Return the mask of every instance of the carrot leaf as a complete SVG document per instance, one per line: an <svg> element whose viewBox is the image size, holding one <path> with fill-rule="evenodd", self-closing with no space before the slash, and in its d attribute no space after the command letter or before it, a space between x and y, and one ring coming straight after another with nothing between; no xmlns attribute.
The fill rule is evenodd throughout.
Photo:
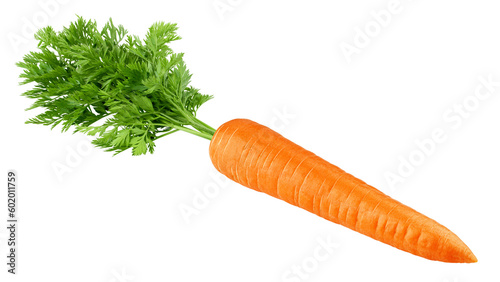
<svg viewBox="0 0 500 282"><path fill-rule="evenodd" d="M22 94L36 101L27 110L41 107L45 111L28 120L27 123L47 125L53 128L61 124L63 132L71 129L96 137L92 142L97 146L115 153L119 153L131 148L133 156L154 152L155 141L159 138L178 131L184 131L210 140L216 130L196 118L196 113L199 107L212 98L190 85L192 75L187 68L182 53L174 53L168 44L179 39L176 24L160 22L151 25L143 41L137 36L128 35L126 29L120 25L116 26L111 19L99 30L95 21L79 18L61 31L57 32L50 26L41 29L34 35L38 42L38 52L31 52L16 64L24 70L19 76L24 79L21 84L34 83L34 87Z"/></svg>

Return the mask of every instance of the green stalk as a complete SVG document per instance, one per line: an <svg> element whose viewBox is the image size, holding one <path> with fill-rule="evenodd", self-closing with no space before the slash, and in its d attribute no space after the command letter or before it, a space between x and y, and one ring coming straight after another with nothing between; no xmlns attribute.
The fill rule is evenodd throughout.
<svg viewBox="0 0 500 282"><path fill-rule="evenodd" d="M31 108L43 108L43 112L30 119L29 123L55 126L62 125L63 132L72 127L78 131L94 137L93 144L106 150L119 153L131 148L134 156L154 152L155 140L178 131L183 131L211 141L216 130L196 117L196 112L200 106L212 98L190 85L192 76L183 60L183 53L174 53L168 44L179 39L176 24L159 22L152 25L142 41L136 36L127 36L127 31L122 25L116 25L110 20L99 30L96 21L79 18L69 26L59 32L50 27L41 28L36 34L39 52L29 52L17 65L24 70L20 76L23 80L22 84L34 83L34 88L25 92L24 96L36 100Z"/></svg>

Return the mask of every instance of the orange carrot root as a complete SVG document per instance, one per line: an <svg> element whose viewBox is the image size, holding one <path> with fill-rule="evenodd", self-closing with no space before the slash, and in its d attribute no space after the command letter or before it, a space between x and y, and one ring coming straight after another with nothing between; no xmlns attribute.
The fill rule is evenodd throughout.
<svg viewBox="0 0 500 282"><path fill-rule="evenodd" d="M249 188L265 193L311 212L326 219L344 226L402 250L428 259L446 262L465 263L477 262L476 258L469 248L454 233L434 220L391 198L378 190L285 138L267 127L246 119L235 119L224 124L218 128L210 144L210 157L216 169L229 178Z"/></svg>

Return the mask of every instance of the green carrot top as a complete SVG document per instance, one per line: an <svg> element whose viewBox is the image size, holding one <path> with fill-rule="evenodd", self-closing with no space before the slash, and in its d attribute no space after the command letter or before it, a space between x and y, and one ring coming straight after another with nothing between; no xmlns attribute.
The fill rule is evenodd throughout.
<svg viewBox="0 0 500 282"><path fill-rule="evenodd" d="M50 26L41 29L35 34L40 51L27 54L17 65L25 70L19 77L24 78L23 84L35 82L34 88L22 94L36 100L29 109L44 108L44 112L28 120L27 123L56 126L61 123L63 132L74 126L75 132L82 132L97 138L92 142L97 146L116 153L132 148L133 155L153 153L156 139L180 130L185 131L210 140L215 132L213 128L196 118L196 110L213 96L200 94L199 90L189 85L191 76L183 60L183 53L174 53L167 43L181 39L176 33L177 28L176 24L159 22L152 25L142 42L138 36L127 35L127 30L121 25L115 26L110 19L99 32L96 22L79 18L58 33Z"/></svg>

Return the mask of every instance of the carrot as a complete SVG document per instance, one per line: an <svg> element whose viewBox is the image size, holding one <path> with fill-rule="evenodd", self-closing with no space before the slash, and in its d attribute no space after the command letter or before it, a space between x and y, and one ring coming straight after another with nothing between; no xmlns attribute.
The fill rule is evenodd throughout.
<svg viewBox="0 0 500 282"><path fill-rule="evenodd" d="M246 119L236 119L225 123L217 129L210 143L209 151L211 159L216 169L229 178L247 187L272 196L304 209L328 220L346 227L402 250L428 259L446 262L465 263L477 262L476 258L469 248L450 230L428 217L393 199L378 190L285 138L267 127Z"/></svg>
<svg viewBox="0 0 500 282"><path fill-rule="evenodd" d="M213 97L190 85L191 75L183 59L183 53L174 53L169 46L170 42L180 39L176 32L176 24L159 22L150 27L143 42L136 36L127 35L127 30L121 25L116 26L110 19L100 31L95 21L79 18L68 27L57 33L51 26L40 29L35 35L40 52L31 52L16 64L24 70L20 77L24 79L21 84L36 83L35 87L22 95L35 100L31 109L40 108L44 111L26 122L53 127L61 125L63 131L71 129L95 137L92 144L117 154L130 149L133 155L141 155L154 152L156 144L160 138L181 131L210 140L210 156L216 168L231 179L245 186L270 195L402 250L433 260L449 262L477 262L476 258L469 249L456 235L440 224L391 198L360 180L295 144L268 128L248 120L238 119L227 122L216 130L196 117L198 108Z"/></svg>

